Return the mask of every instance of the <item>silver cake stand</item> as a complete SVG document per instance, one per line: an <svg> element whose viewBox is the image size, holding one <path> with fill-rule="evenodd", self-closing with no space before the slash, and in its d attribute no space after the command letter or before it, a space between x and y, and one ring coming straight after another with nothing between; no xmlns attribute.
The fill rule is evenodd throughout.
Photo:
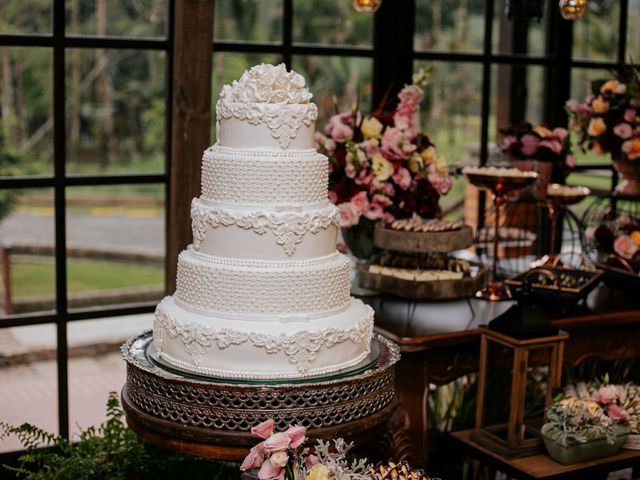
<svg viewBox="0 0 640 480"><path fill-rule="evenodd" d="M274 418L277 432L293 425L306 426L308 438L331 438L342 437L359 445L370 442L384 431L386 422L395 408L395 364L400 358L399 347L380 335L374 335L370 356L359 365L332 375L296 381L238 382L188 374L166 365L154 354L151 330L128 340L122 347L123 356L127 364L127 377L121 395L128 426L142 437L156 444L175 451L223 460L241 460L258 441L250 432L251 427L269 418Z"/></svg>

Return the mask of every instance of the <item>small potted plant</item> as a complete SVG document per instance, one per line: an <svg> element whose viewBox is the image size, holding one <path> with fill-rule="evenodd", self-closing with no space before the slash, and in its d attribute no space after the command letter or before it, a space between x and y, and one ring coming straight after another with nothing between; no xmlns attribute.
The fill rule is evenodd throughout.
<svg viewBox="0 0 640 480"><path fill-rule="evenodd" d="M546 448L550 456L556 461L563 464L572 464L612 455L618 452L625 443L630 432L629 421L629 414L619 405L612 403L603 408L598 402L579 400L575 398L566 398L551 405L547 410L547 421L540 430Z"/></svg>

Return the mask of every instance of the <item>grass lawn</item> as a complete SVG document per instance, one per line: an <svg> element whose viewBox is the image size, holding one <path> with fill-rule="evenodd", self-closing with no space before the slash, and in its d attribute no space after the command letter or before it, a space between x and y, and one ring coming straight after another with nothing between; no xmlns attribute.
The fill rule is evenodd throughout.
<svg viewBox="0 0 640 480"><path fill-rule="evenodd" d="M70 293L145 286L163 286L164 276L163 268L151 266L109 261L69 258L68 263L68 288ZM12 264L12 277L14 298L43 295L53 295L55 291L55 271L53 259L35 259L17 258Z"/></svg>

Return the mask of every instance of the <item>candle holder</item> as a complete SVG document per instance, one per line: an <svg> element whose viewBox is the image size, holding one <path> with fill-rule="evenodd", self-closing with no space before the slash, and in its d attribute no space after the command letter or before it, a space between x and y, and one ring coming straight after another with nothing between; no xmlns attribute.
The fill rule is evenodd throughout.
<svg viewBox="0 0 640 480"><path fill-rule="evenodd" d="M466 167L462 172L470 183L478 188L491 192L495 211L495 220L493 240L493 247L492 272L490 284L476 293L477 298L493 301L507 300L511 298L511 294L508 288L498 280L497 270L499 250L499 230L501 211L509 193L525 188L536 181L538 175L534 172L525 172L514 169L492 168L473 168Z"/></svg>

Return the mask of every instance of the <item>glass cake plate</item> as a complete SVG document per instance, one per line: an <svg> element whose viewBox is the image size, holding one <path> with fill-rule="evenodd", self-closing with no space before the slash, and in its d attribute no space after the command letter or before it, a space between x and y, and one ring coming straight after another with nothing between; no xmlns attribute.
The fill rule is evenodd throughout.
<svg viewBox="0 0 640 480"><path fill-rule="evenodd" d="M169 363L159 356L152 341L148 342L146 349L146 355L149 361L161 368L167 371L190 379L227 384L250 385L270 385L291 384L318 383L341 379L359 375L375 367L380 357L380 347L378 341L372 340L369 355L359 363L353 366L343 370L329 374L299 378L267 379L237 379L222 377L209 376L186 371L179 368Z"/></svg>

